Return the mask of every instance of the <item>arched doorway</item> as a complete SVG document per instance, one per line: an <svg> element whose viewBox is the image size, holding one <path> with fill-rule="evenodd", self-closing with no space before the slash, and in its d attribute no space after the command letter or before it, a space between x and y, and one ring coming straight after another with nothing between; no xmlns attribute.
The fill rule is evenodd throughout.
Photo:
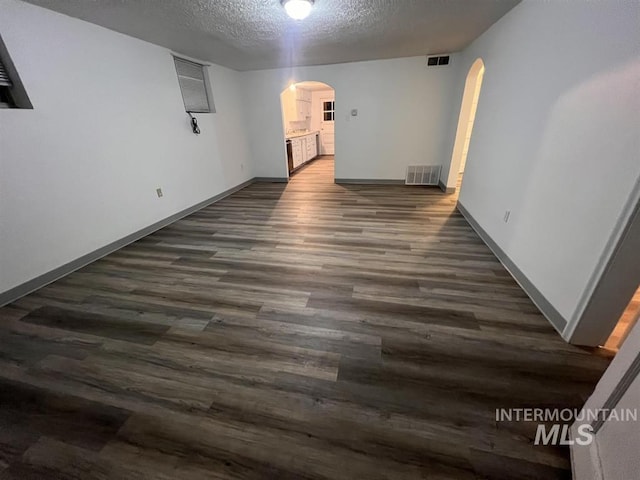
<svg viewBox="0 0 640 480"><path fill-rule="evenodd" d="M467 156L474 125L477 107L481 89L485 67L481 58L478 58L472 65L469 71L466 79L454 146L452 156L447 187L455 185L458 189L461 184L463 174L466 166Z"/></svg>
<svg viewBox="0 0 640 480"><path fill-rule="evenodd" d="M316 81L303 81L305 82L292 83L280 93L282 112L283 128L287 150L287 169L289 177L316 159L329 159L333 161L335 153L335 90L328 84Z"/></svg>

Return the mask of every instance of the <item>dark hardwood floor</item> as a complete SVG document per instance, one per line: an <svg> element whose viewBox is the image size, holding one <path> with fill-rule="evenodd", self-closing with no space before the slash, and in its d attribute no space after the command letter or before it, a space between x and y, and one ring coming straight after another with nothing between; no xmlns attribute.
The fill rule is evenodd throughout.
<svg viewBox="0 0 640 480"><path fill-rule="evenodd" d="M334 185L332 158L316 160L285 184L257 183L76 272L0 310L0 478L23 479L546 479L570 478L568 449L533 445L535 424L495 421L495 408L580 407L610 361L598 353L570 346L562 340L457 211L454 198L429 187Z"/></svg>

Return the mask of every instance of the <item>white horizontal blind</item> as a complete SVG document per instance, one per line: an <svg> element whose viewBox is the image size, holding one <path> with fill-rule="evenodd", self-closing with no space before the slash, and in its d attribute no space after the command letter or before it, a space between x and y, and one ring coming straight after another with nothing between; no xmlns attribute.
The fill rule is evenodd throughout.
<svg viewBox="0 0 640 480"><path fill-rule="evenodd" d="M186 111L196 113L207 113L211 112L204 74L203 65L176 57L174 57L175 64L181 91Z"/></svg>
<svg viewBox="0 0 640 480"><path fill-rule="evenodd" d="M11 87L12 85L11 81L5 68L1 61L0 62L0 86L2 86Z"/></svg>

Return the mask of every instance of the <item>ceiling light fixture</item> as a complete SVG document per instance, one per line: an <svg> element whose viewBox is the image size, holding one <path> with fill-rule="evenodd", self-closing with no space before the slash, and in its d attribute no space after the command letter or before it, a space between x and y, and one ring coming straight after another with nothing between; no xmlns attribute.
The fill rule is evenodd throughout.
<svg viewBox="0 0 640 480"><path fill-rule="evenodd" d="M296 20L302 20L306 18L310 13L314 2L314 0L280 0L285 9L288 15L292 18Z"/></svg>

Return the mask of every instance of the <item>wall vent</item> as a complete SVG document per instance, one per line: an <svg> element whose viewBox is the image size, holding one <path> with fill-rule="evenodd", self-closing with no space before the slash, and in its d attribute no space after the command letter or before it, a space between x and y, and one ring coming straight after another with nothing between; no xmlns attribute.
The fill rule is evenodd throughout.
<svg viewBox="0 0 640 480"><path fill-rule="evenodd" d="M408 166L407 169L405 183L407 185L438 185L441 170L441 166L427 165L415 165L413 166Z"/></svg>
<svg viewBox="0 0 640 480"><path fill-rule="evenodd" d="M448 55L444 56L438 56L428 57L427 60L427 66L429 66L448 65L450 57Z"/></svg>

